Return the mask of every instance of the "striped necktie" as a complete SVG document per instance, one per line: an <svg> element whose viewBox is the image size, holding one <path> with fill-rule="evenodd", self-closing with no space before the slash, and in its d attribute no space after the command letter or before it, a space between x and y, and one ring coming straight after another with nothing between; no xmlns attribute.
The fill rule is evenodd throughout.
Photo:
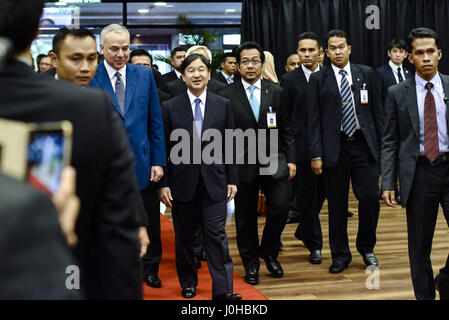
<svg viewBox="0 0 449 320"><path fill-rule="evenodd" d="M439 147L438 130L436 113L436 109L434 97L431 91L433 85L431 82L427 82L425 86L427 93L425 97L424 104L424 155L432 164L439 155Z"/></svg>
<svg viewBox="0 0 449 320"><path fill-rule="evenodd" d="M401 69L399 66L397 70L398 74L398 78L399 82L402 82L404 80L401 73Z"/></svg>
<svg viewBox="0 0 449 320"><path fill-rule="evenodd" d="M356 122L353 105L351 90L349 83L346 77L347 73L345 70L340 70L339 72L342 76L340 90L342 101L342 125L343 131L349 138L353 135L356 130Z"/></svg>
<svg viewBox="0 0 449 320"><path fill-rule="evenodd" d="M125 113L125 89L124 84L122 80L121 74L117 71L115 75L116 76L115 91L116 96L123 116Z"/></svg>

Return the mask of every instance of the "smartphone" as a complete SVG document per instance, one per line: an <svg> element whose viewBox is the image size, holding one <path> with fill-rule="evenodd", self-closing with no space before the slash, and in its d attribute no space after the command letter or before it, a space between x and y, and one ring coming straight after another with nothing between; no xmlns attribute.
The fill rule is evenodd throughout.
<svg viewBox="0 0 449 320"><path fill-rule="evenodd" d="M63 168L70 165L72 144L73 127L69 121L38 123L26 123L2 119L0 119L0 147L2 151L0 166L0 170L9 175L17 179L26 181L31 185L50 196L55 193L58 188Z"/></svg>

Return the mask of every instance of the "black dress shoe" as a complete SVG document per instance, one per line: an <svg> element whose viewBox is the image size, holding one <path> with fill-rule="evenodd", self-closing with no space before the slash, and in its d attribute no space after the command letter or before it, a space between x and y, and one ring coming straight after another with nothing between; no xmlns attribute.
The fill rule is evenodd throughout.
<svg viewBox="0 0 449 320"><path fill-rule="evenodd" d="M437 275L435 279L435 288L439 293L440 300L449 300L449 292L445 292L445 290L441 290L440 288L439 279L439 275Z"/></svg>
<svg viewBox="0 0 449 320"><path fill-rule="evenodd" d="M258 270L255 268L251 268L247 270L244 278L245 282L254 285L259 283L259 279Z"/></svg>
<svg viewBox="0 0 449 320"><path fill-rule="evenodd" d="M272 275L274 277L279 278L283 277L283 270L281 266L281 265L277 259L270 256L269 256L264 259L266 264L267 268Z"/></svg>
<svg viewBox="0 0 449 320"><path fill-rule="evenodd" d="M289 224L298 223L299 221L299 216L295 214L290 214L287 219L286 223Z"/></svg>
<svg viewBox="0 0 449 320"><path fill-rule="evenodd" d="M156 288L160 288L161 286L161 281L158 277L157 274L152 274L150 273L146 275L144 280L146 284L150 287Z"/></svg>
<svg viewBox="0 0 449 320"><path fill-rule="evenodd" d="M335 260L332 264L329 269L330 273L335 274L341 273L342 272L348 267L350 262L346 261L339 260Z"/></svg>
<svg viewBox="0 0 449 320"><path fill-rule="evenodd" d="M378 266L378 261L374 253L367 253L362 255L363 257L364 262L366 265L367 266L372 266L370 265L377 266Z"/></svg>
<svg viewBox="0 0 449 320"><path fill-rule="evenodd" d="M195 297L196 293L196 291L195 287L187 287L182 289L182 296L187 299Z"/></svg>
<svg viewBox="0 0 449 320"><path fill-rule="evenodd" d="M243 299L241 298L243 297L239 294L238 293L234 294L230 293L226 293L226 294L219 295L213 298L213 300L222 300L235 301Z"/></svg>
<svg viewBox="0 0 449 320"><path fill-rule="evenodd" d="M194 256L194 264L196 268L197 269L201 268L201 257L197 256Z"/></svg>
<svg viewBox="0 0 449 320"><path fill-rule="evenodd" d="M309 257L309 262L313 264L321 264L322 262L321 250L312 250Z"/></svg>

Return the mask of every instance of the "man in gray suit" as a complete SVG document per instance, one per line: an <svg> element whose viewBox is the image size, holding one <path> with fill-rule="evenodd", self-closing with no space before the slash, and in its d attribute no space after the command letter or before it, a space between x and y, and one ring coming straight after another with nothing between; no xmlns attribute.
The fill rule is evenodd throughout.
<svg viewBox="0 0 449 320"><path fill-rule="evenodd" d="M445 267L441 269L434 283L432 266L430 256L439 204L441 204L446 219L449 224L449 145L447 104L449 93L449 77L438 72L438 62L442 56L442 52L439 48L439 37L434 31L426 28L415 28L408 36L409 53L409 61L416 66L416 73L413 77L389 88L386 105L385 128L382 144L381 162L382 166L383 198L388 206L396 207L394 186L399 173L401 204L406 208L409 252L412 280L416 299L435 299L435 283L440 292L440 299L449 299L449 256Z"/></svg>

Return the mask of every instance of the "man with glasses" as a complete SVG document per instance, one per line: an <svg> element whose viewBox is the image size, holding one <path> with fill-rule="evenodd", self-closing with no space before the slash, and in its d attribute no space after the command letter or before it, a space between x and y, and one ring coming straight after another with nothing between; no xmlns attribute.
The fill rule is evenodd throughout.
<svg viewBox="0 0 449 320"><path fill-rule="evenodd" d="M242 79L233 83L219 93L225 97L231 100L234 116L236 129L240 129L247 133L253 132L256 138L259 130L267 133L265 141L250 142L245 138L243 164L238 163L239 175L239 192L235 199L235 213L238 249L246 271L245 282L256 285L259 281L260 257L265 260L267 268L274 277L278 278L283 277L283 271L281 265L277 259L281 234L284 228L288 213L288 180L294 177L296 170L293 137L287 129L287 119L288 115L283 112L281 105L281 97L282 89L269 81L263 81L261 77L262 69L265 58L263 51L259 44L251 42L245 42L236 50L236 54ZM258 158L256 145L265 145L270 154L275 154L277 162L277 171L269 174L259 158L255 163L249 160L254 156ZM267 201L267 215L261 243L259 246L257 202L260 186L263 188ZM277 139L270 150L269 146L270 136L278 133Z"/></svg>

